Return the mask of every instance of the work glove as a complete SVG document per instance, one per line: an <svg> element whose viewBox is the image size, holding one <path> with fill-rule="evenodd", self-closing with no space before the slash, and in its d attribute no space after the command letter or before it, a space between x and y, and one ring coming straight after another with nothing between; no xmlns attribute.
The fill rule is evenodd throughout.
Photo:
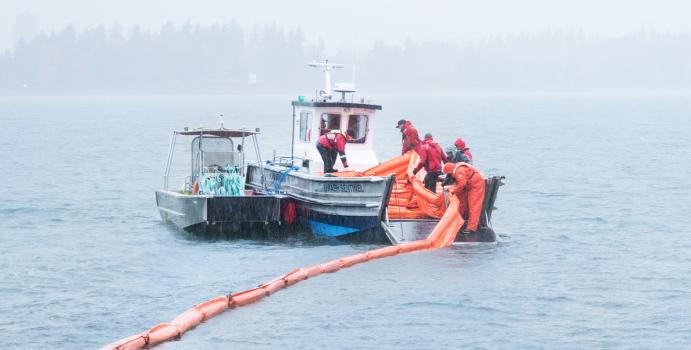
<svg viewBox="0 0 691 350"><path fill-rule="evenodd" d="M413 171L413 175L416 175L419 171L419 169L414 169Z"/></svg>

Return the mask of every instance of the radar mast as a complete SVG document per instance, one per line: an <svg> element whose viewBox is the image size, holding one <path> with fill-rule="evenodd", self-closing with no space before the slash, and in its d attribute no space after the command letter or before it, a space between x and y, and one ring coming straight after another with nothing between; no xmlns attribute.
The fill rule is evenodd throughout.
<svg viewBox="0 0 691 350"><path fill-rule="evenodd" d="M319 91L318 96L321 99L325 100L330 100L332 96L331 79L331 71L334 69L340 69L344 67L342 64L330 63L326 60L322 61L314 61L307 63L307 66L317 68L322 68L324 75L324 89Z"/></svg>

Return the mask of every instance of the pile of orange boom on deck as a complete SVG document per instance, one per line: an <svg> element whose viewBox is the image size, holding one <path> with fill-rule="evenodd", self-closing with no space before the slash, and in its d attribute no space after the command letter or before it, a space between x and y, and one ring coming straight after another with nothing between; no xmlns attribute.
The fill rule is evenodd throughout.
<svg viewBox="0 0 691 350"><path fill-rule="evenodd" d="M393 188L388 208L389 219L416 219L431 218L438 219L442 217L446 211L446 203L443 195L433 193L425 188L423 183L420 179L424 178L425 174L424 170L420 171L417 176L413 175L412 170L419 161L419 155L414 152L409 152L402 156L394 158L362 172L349 172L335 173L339 176L382 176L395 174L397 181ZM439 193L442 188L438 188Z"/></svg>
<svg viewBox="0 0 691 350"><path fill-rule="evenodd" d="M421 218L432 217L441 219L427 239L380 248L334 260L321 264L304 268L299 268L255 288L212 299L187 310L168 323L162 323L140 334L125 338L105 346L101 349L139 349L179 337L183 333L210 318L226 310L251 304L282 289L323 273L331 273L363 262L410 252L446 247L452 243L464 222L458 211L459 202L455 196L449 196L448 209L443 195L433 193L425 189L420 180L412 174L412 168L417 162L417 154L410 152L405 155L390 160L361 173L348 172L338 174L342 176L366 176L395 174L398 180L390 201L389 218ZM422 171L418 176L425 176Z"/></svg>

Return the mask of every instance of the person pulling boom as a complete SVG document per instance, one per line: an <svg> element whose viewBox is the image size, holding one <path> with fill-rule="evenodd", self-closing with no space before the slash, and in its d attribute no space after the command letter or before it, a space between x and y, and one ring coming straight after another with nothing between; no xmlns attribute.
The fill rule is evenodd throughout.
<svg viewBox="0 0 691 350"><path fill-rule="evenodd" d="M467 207L468 215L467 226L463 233L473 233L477 231L484 201L485 189L485 181L483 175L475 168L471 165L466 163L448 163L443 166L443 171L447 176L448 181L455 183L454 193L458 198L460 202L459 211L462 216Z"/></svg>

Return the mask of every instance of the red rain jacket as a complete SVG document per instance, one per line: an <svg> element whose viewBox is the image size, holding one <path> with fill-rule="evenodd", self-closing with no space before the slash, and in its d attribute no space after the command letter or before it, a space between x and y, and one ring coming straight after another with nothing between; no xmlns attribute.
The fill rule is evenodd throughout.
<svg viewBox="0 0 691 350"><path fill-rule="evenodd" d="M428 172L436 171L441 172L442 168L442 160L446 163L450 162L448 158L443 150L435 140L431 139L425 139L422 143L419 151L420 159L415 169L418 171L424 166L425 170Z"/></svg>
<svg viewBox="0 0 691 350"><path fill-rule="evenodd" d="M465 141L461 138L459 138L455 140L454 144L458 150L462 151L468 158L471 162L473 161L473 157L471 153L467 147Z"/></svg>
<svg viewBox="0 0 691 350"><path fill-rule="evenodd" d="M342 134L329 132L319 137L318 143L325 147L328 151L337 151L341 157L345 156L345 152L346 138Z"/></svg>
<svg viewBox="0 0 691 350"><path fill-rule="evenodd" d="M417 129L414 127L410 121L406 121L406 123L402 127L402 154L404 154L408 151L417 148L421 141L419 137Z"/></svg>

